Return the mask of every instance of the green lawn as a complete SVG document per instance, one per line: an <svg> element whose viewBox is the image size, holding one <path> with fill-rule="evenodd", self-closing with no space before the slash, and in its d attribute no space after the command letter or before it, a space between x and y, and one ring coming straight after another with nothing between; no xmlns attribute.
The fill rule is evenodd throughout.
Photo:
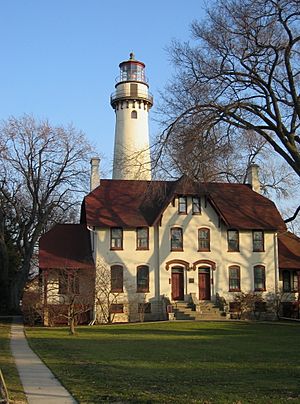
<svg viewBox="0 0 300 404"><path fill-rule="evenodd" d="M10 321L5 321L1 319L0 322L0 367L4 376L5 382L6 383L11 403L27 403L26 399L13 358L11 354L10 345Z"/></svg>
<svg viewBox="0 0 300 404"><path fill-rule="evenodd" d="M77 336L69 336L67 328L26 328L30 344L80 403L99 403L103 402L134 403L282 403L287 401L300 404L300 324L249 323L243 322L163 322L126 325L79 327Z"/></svg>

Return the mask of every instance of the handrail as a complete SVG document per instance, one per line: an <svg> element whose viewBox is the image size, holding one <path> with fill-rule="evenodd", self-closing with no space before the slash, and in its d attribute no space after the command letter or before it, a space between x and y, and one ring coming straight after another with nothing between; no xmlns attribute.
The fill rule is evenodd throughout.
<svg viewBox="0 0 300 404"><path fill-rule="evenodd" d="M149 80L148 79L145 75L141 76L137 75L134 76L133 74L122 74L124 75L120 75L115 78L115 82L118 83L130 81L142 82L143 83L148 84Z"/></svg>
<svg viewBox="0 0 300 404"><path fill-rule="evenodd" d="M115 103L113 102L117 100L136 99L142 99L147 101L151 104L153 104L153 97L151 93L142 91L131 92L130 90L126 91L127 90L123 91L116 91L111 94L110 99L111 103Z"/></svg>

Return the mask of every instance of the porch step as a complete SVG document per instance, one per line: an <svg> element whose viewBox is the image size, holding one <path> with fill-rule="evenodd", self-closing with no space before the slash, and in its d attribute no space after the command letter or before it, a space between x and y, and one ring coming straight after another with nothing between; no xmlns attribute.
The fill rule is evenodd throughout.
<svg viewBox="0 0 300 404"><path fill-rule="evenodd" d="M200 302L200 304L197 311L193 310L186 302L177 302L172 305L176 320L223 320L227 318L223 314L219 309L213 302Z"/></svg>

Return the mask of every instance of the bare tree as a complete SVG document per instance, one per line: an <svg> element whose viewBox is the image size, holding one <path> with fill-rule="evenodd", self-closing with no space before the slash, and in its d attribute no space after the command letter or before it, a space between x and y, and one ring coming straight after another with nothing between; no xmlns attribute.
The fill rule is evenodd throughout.
<svg viewBox="0 0 300 404"><path fill-rule="evenodd" d="M163 121L167 127L160 138L162 146L166 146L173 135L184 132L185 128L191 128L193 136L202 138L199 144L213 141L217 131L228 139L222 138L227 147L235 143L242 130L255 132L285 161L298 177L300 176L300 139L299 135L300 113L300 103L299 86L300 70L299 45L300 41L299 28L300 5L298 0L217 0L207 12L206 18L202 22L194 21L191 26L192 33L195 44L173 42L170 51L172 59L177 71L165 94L163 112L167 118Z"/></svg>
<svg viewBox="0 0 300 404"><path fill-rule="evenodd" d="M266 303L261 293L250 292L246 293L241 291L242 292L235 293L233 302L239 319L252 318L259 319L262 312L266 311Z"/></svg>
<svg viewBox="0 0 300 404"><path fill-rule="evenodd" d="M78 203L80 194L84 189L87 179L89 157L91 148L84 135L72 127L53 126L47 121L38 121L29 115L18 119L13 117L4 122L0 128L0 194L2 227L10 230L10 239L19 254L20 262L15 268L11 268L8 284L9 295L7 301L7 310L17 310L24 286L27 281L32 257L39 237L47 228L51 224L68 216L74 206ZM5 255L6 244L1 242L1 253ZM7 268L2 268L3 273L7 273Z"/></svg>

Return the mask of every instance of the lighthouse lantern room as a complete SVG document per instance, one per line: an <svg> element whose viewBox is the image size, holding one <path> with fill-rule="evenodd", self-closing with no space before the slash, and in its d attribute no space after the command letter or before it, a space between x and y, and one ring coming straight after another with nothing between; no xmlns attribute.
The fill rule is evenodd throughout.
<svg viewBox="0 0 300 404"><path fill-rule="evenodd" d="M129 60L120 63L120 73L115 86L115 91L111 96L111 103L116 115L114 154L113 171L113 179L132 180L151 180L151 166L149 142L149 134L148 117L149 111L153 104L153 98L147 89L149 88L145 74L145 65L142 61L136 61L132 52Z"/></svg>

